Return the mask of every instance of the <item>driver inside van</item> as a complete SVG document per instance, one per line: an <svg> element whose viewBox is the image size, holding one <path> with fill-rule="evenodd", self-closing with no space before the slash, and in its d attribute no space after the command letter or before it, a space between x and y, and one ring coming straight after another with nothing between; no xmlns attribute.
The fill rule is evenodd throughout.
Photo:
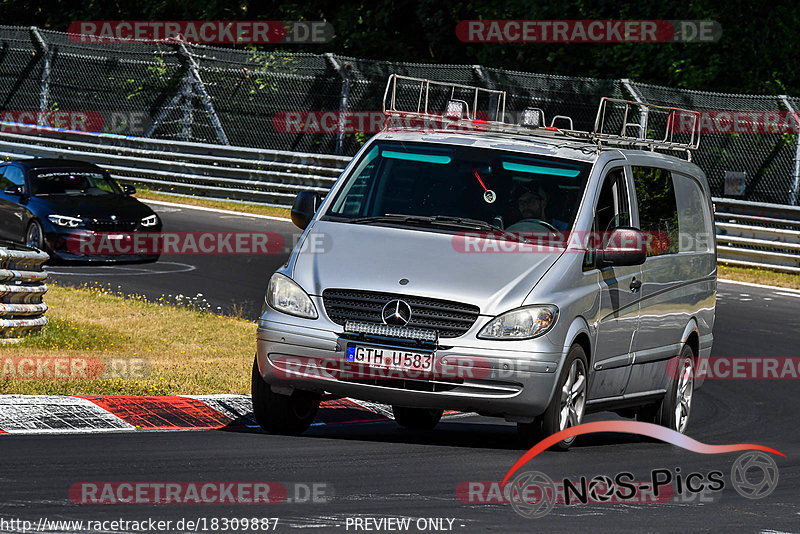
<svg viewBox="0 0 800 534"><path fill-rule="evenodd" d="M516 222L505 229L511 231L526 231L557 230L562 231L570 227L568 223L548 217L547 210L548 202L551 196L543 185L535 182L518 186L511 196L511 212L517 215Z"/></svg>

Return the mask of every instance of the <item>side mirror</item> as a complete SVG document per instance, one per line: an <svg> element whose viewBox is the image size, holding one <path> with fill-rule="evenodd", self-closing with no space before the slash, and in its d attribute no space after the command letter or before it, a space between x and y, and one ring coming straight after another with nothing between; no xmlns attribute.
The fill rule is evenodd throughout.
<svg viewBox="0 0 800 534"><path fill-rule="evenodd" d="M125 195L132 195L136 193L136 190L134 186L130 185L122 185L122 189Z"/></svg>
<svg viewBox="0 0 800 534"><path fill-rule="evenodd" d="M631 266L643 264L647 257L647 238L641 230L630 227L618 227L604 236L602 247L595 251L595 266L599 268L610 266Z"/></svg>
<svg viewBox="0 0 800 534"><path fill-rule="evenodd" d="M318 193L311 191L301 191L297 196L291 210L291 218L293 223L299 228L304 230L310 223L320 204L322 199Z"/></svg>
<svg viewBox="0 0 800 534"><path fill-rule="evenodd" d="M18 196L22 195L23 191L22 190L22 186L18 185L9 185L9 186L5 188L4 193L7 195L11 195Z"/></svg>

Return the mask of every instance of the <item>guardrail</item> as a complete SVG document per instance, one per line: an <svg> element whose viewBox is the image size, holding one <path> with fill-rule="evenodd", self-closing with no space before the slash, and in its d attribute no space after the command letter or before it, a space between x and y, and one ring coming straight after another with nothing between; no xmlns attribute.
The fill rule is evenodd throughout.
<svg viewBox="0 0 800 534"><path fill-rule="evenodd" d="M2 241L0 245L0 342L6 343L20 341L24 335L40 330L48 321L44 314L48 308L42 298L49 288L44 284L48 274L42 270L42 265L50 257L44 252L14 243Z"/></svg>
<svg viewBox="0 0 800 534"><path fill-rule="evenodd" d="M236 200L256 201L268 205L286 207L291 205L297 193L302 190L313 190L325 195L351 158L342 156L311 154L155 139L59 129L0 121L0 156L15 158L40 157L83 160L96 164L108 170L117 180L143 185L152 190ZM36 130L30 133L14 132Z"/></svg>
<svg viewBox="0 0 800 534"><path fill-rule="evenodd" d="M714 198L718 262L727 264L750 267L767 268L784 272L800 274L800 207L774 204L748 202L734 199Z"/></svg>
<svg viewBox="0 0 800 534"><path fill-rule="evenodd" d="M171 193L196 195L236 200L255 201L266 205L289 207L300 190L313 190L323 195L327 193L349 161L349 157L164 140L60 129L37 126L32 133L16 133L22 128L32 129L30 124L0 122L0 156L15 158L41 157L79 159L97 164L107 169L117 180L143 185L151 189ZM750 202L732 199L714 198L719 261L727 264L771 269L800 274L800 207Z"/></svg>

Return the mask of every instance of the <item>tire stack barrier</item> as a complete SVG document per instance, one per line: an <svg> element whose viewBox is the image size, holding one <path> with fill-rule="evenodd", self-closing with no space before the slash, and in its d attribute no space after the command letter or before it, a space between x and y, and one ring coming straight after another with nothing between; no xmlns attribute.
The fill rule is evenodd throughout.
<svg viewBox="0 0 800 534"><path fill-rule="evenodd" d="M44 284L48 274L42 270L43 263L50 258L45 252L15 243L0 240L0 343L11 343L20 341L24 336L41 330L48 322L44 314L48 308L42 298L49 288Z"/></svg>

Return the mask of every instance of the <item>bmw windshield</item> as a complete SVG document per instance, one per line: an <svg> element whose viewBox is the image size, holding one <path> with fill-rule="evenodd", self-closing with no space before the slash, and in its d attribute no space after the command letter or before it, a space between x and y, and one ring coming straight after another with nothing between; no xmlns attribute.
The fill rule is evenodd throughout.
<svg viewBox="0 0 800 534"><path fill-rule="evenodd" d="M571 230L590 170L588 163L495 150L443 145L379 142L365 153L341 188L325 216L326 220L371 224L391 224L441 230L449 227L499 229L515 232L566 231Z"/></svg>
<svg viewBox="0 0 800 534"><path fill-rule="evenodd" d="M110 177L99 172L62 170L53 171L49 170L30 176L31 193L35 196L58 195L87 195L91 196L114 195L122 195L123 191Z"/></svg>

